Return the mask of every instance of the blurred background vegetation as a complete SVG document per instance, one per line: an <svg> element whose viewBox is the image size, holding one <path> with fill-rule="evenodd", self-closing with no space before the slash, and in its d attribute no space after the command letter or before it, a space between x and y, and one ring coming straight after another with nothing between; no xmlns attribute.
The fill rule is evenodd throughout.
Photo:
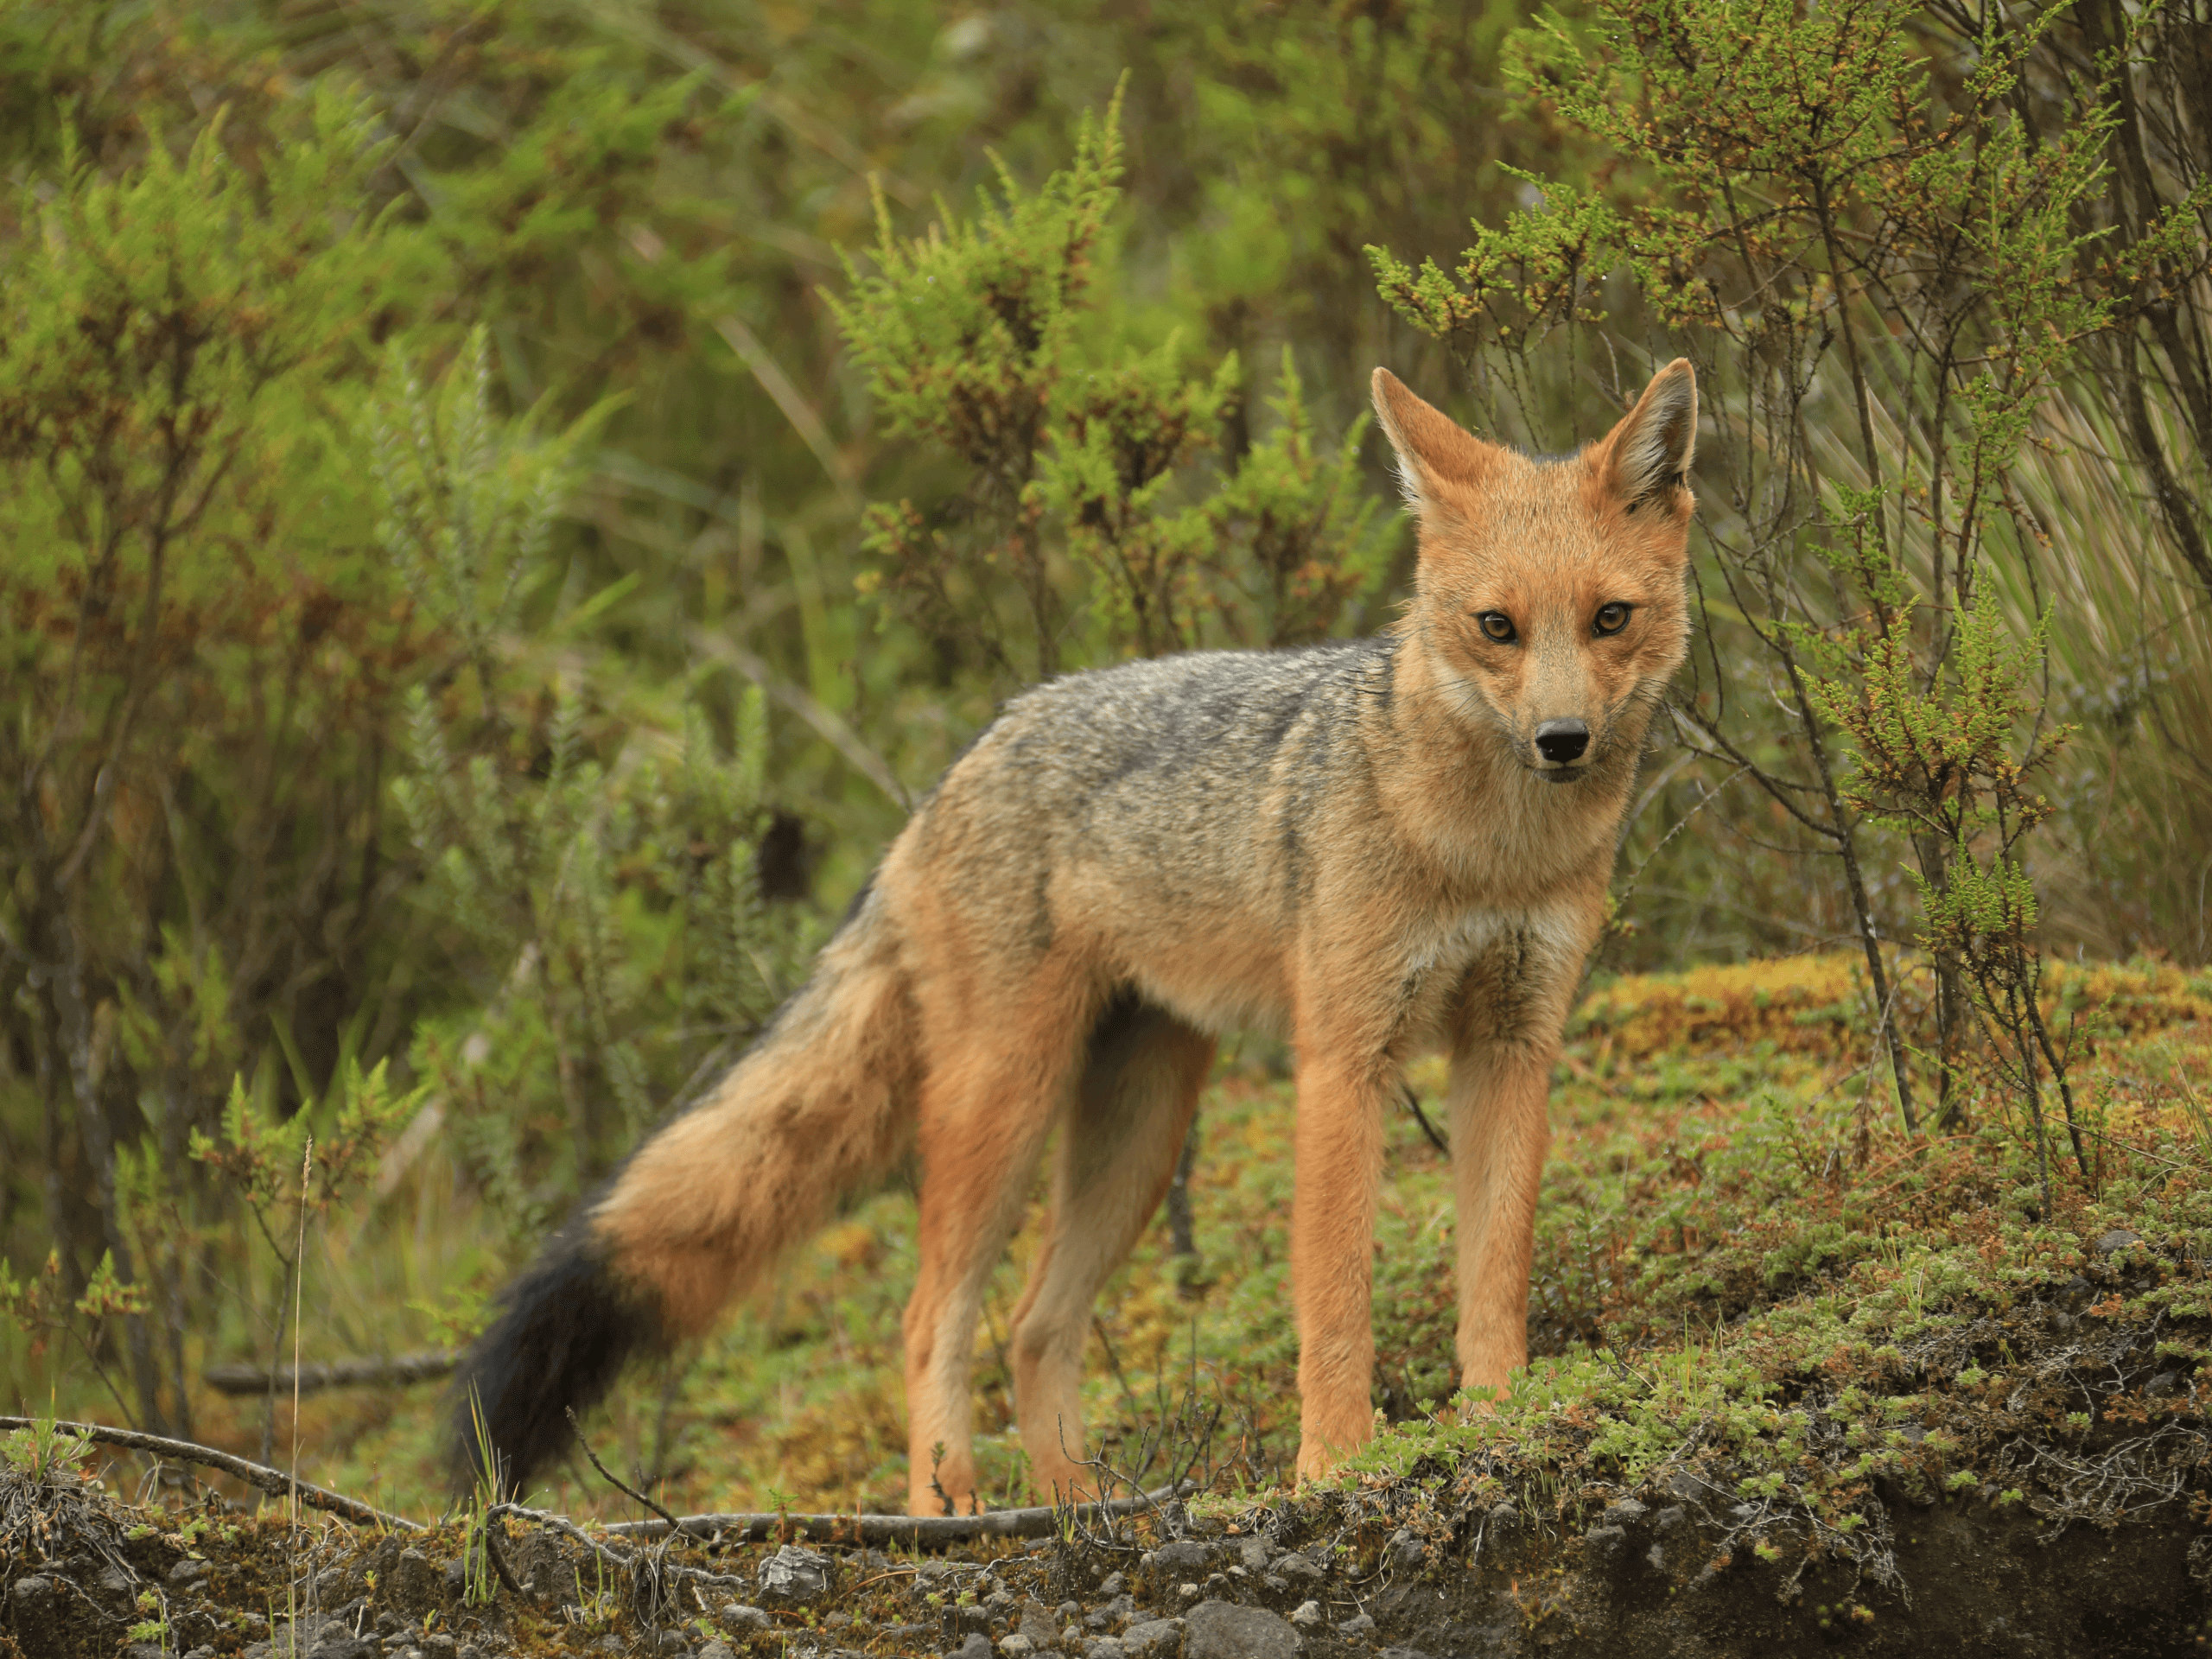
<svg viewBox="0 0 2212 1659"><path fill-rule="evenodd" d="M1552 193L1626 210L1673 189L1663 110L1647 155L1561 102L1560 41L1663 54L1679 43L1569 10L1541 37L1521 0L1001 6L442 0L87 1L0 10L0 1391L194 1433L203 1365L375 1353L454 1340L541 1230L649 1124L705 1088L778 1001L912 805L1003 698L1038 674L1193 644L1266 644L1375 630L1406 592L1412 546L1363 409L1378 362L1481 429L1567 444L1599 435L1670 348L1649 283L1594 267L1570 282L1560 340L1524 327L1516 417L1465 342L1379 289L1366 248L1454 268L1476 222L1540 228ZM2056 811L2029 854L2048 951L2202 964L2212 953L2212 566L2204 512L2212 413L2203 264L2212 30L2199 0L2145 16L2084 0L2024 41L2002 113L2038 144L2068 137L2102 169L2063 228L2092 239L2063 277L2112 299L2110 321L2056 359L2008 477L2020 509L1991 577L2022 638L2050 611L2038 717L2080 728L2039 782ZM1833 850L1709 743L1654 753L1621 862L1633 895L1600 973L1855 946L1854 898ZM1708 545L1699 556L1716 642L1683 694L1727 704L1730 742L1779 775L1805 741ZM1885 11L1939 111L1972 105L1974 73L2022 18L1941 4ZM1858 849L1873 929L1895 948L1919 926L1909 838L1867 823ZM1794 444L1860 486L1865 411L1837 390L1799 397ZM315 1215L304 1336L284 1314L301 1206Z"/></svg>

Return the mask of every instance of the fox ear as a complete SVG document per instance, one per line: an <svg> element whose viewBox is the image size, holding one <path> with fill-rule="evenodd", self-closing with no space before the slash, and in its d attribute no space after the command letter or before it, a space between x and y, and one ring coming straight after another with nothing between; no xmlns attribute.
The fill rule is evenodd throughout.
<svg viewBox="0 0 2212 1659"><path fill-rule="evenodd" d="M1408 509L1419 515L1441 505L1441 498L1454 491L1479 488L1499 452L1418 397L1385 368L1376 367L1371 378L1372 398L1382 427L1396 455L1398 473Z"/></svg>
<svg viewBox="0 0 2212 1659"><path fill-rule="evenodd" d="M1653 378L1634 406L1600 444L1601 472L1613 494L1632 505L1683 491L1694 455L1698 410L1694 372L1688 359L1677 358Z"/></svg>

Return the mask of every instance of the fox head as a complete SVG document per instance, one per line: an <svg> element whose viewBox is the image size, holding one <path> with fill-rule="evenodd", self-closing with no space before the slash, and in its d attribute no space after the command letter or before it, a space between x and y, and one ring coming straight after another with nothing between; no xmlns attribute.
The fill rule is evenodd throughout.
<svg viewBox="0 0 2212 1659"><path fill-rule="evenodd" d="M1684 583L1694 499L1688 483L1698 416L1694 371L1686 359L1662 368L1611 432L1567 459L1535 459L1472 435L1380 367L1372 375L1373 398L1418 525L1419 563L1408 632L1460 720L1496 733L1517 763L1550 782L1570 783L1634 759L1650 713L1686 653L1689 628Z"/></svg>

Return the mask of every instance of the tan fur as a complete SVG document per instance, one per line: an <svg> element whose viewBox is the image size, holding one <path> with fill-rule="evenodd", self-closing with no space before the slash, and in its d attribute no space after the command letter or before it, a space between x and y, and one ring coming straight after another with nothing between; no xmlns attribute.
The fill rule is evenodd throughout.
<svg viewBox="0 0 2212 1659"><path fill-rule="evenodd" d="M1195 656L1069 677L1012 703L903 831L806 992L709 1102L646 1144L594 1215L615 1273L677 1332L696 1332L836 1199L912 1147L920 1165L919 1276L905 1318L911 1504L918 1514L973 1498L969 1372L982 1294L1053 1128L1060 1128L1050 1220L1014 1320L1012 1357L1022 1437L1039 1485L1071 1494L1087 1486L1077 1389L1091 1301L1161 1198L1220 1032L1249 1025L1287 1033L1298 1057L1292 1278L1300 1343L1301 1476L1320 1475L1371 1433L1371 1251L1385 1116L1407 1058L1422 1046L1446 1048L1458 1205L1459 1366L1468 1387L1495 1388L1524 1362L1528 1275L1549 1074L1581 963L1600 925L1617 834L1652 709L1686 650L1685 563L1695 393L1688 364L1674 363L1607 437L1565 461L1536 461L1473 438L1378 369L1374 395L1420 524L1415 601L1389 638L1302 657ZM1536 728L1562 717L1586 722L1587 755L1563 768L1535 747ZM1598 638L1592 619L1616 602L1634 607L1618 634ZM1512 620L1514 644L1485 639L1477 618L1493 610Z"/></svg>

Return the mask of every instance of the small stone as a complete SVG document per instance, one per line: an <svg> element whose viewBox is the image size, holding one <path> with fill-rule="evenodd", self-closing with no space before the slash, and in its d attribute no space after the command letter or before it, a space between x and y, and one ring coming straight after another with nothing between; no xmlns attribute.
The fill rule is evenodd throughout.
<svg viewBox="0 0 2212 1659"><path fill-rule="evenodd" d="M2164 1398L2174 1395L2180 1388L2180 1378L2178 1373L2170 1370L2158 1373L2145 1387L2145 1396L2154 1398Z"/></svg>
<svg viewBox="0 0 2212 1659"><path fill-rule="evenodd" d="M773 1629L773 1618L760 1606L732 1601L724 1604L720 1613L721 1622L734 1632L742 1635Z"/></svg>
<svg viewBox="0 0 2212 1659"><path fill-rule="evenodd" d="M1096 1593L1100 1596L1109 1599L1124 1593L1126 1587L1124 1575L1118 1571L1109 1574L1099 1586Z"/></svg>
<svg viewBox="0 0 2212 1659"><path fill-rule="evenodd" d="M210 1564L203 1559L186 1558L176 1562L166 1575L167 1580L172 1586L185 1587L195 1584L207 1577L211 1571Z"/></svg>
<svg viewBox="0 0 2212 1659"><path fill-rule="evenodd" d="M1211 1599L1193 1608L1186 1618L1183 1659L1293 1659L1301 1646L1299 1636L1282 1618L1264 1609Z"/></svg>
<svg viewBox="0 0 2212 1659"><path fill-rule="evenodd" d="M466 1593L467 1582L467 1568L463 1560L456 1558L445 1564L442 1574L445 1594L450 1599L459 1599Z"/></svg>
<svg viewBox="0 0 2212 1659"><path fill-rule="evenodd" d="M1166 1620L1149 1620L1133 1624L1121 1634L1121 1644L1128 1659L1173 1659L1179 1649L1182 1633L1176 1623Z"/></svg>
<svg viewBox="0 0 2212 1659"><path fill-rule="evenodd" d="M1153 1553L1151 1569L1155 1580L1168 1582L1201 1580L1205 1575L1211 1560L1211 1551L1205 1545L1194 1540L1182 1539L1161 1547Z"/></svg>
<svg viewBox="0 0 2212 1659"><path fill-rule="evenodd" d="M1602 1520L1605 1524L1630 1529L1647 1515L1647 1506L1632 1498L1623 1498L1609 1505L1603 1514Z"/></svg>
<svg viewBox="0 0 2212 1659"><path fill-rule="evenodd" d="M1200 1598L1201 1592L1200 1586L1195 1583L1185 1582L1177 1586L1177 1596L1184 1601L1194 1601Z"/></svg>
<svg viewBox="0 0 2212 1659"><path fill-rule="evenodd" d="M1382 1649L1380 1659L1432 1659L1426 1650L1403 1646L1390 1646Z"/></svg>
<svg viewBox="0 0 2212 1659"><path fill-rule="evenodd" d="M663 1630L657 1633L654 1638L652 1649L664 1659L687 1659L690 1653L690 1647L682 1632L676 1630ZM467 1649L464 1649L461 1659L467 1659Z"/></svg>
<svg viewBox="0 0 2212 1659"><path fill-rule="evenodd" d="M1678 1504L1669 1506L1659 1511L1654 1519L1654 1527L1662 1534L1668 1534L1686 1523L1688 1518L1685 1508Z"/></svg>
<svg viewBox="0 0 2212 1659"><path fill-rule="evenodd" d="M1618 1554L1625 1545L1627 1535L1624 1529L1617 1526L1594 1525L1586 1531L1585 1539L1593 1554L1607 1560Z"/></svg>
<svg viewBox="0 0 2212 1659"><path fill-rule="evenodd" d="M718 1640L711 1640L704 1644L698 1652L697 1659L734 1659L734 1650L726 1643Z"/></svg>
<svg viewBox="0 0 2212 1659"><path fill-rule="evenodd" d="M1501 1502L1491 1509L1486 1518L1488 1529L1498 1533L1510 1533L1520 1526L1521 1517L1518 1509L1510 1502Z"/></svg>
<svg viewBox="0 0 2212 1659"><path fill-rule="evenodd" d="M1645 1560L1649 1567L1656 1572L1663 1572L1665 1568L1665 1553L1662 1545L1654 1542L1646 1552Z"/></svg>
<svg viewBox="0 0 2212 1659"><path fill-rule="evenodd" d="M442 1631L434 1633L423 1638L421 1645L428 1659L457 1659L457 1642L450 1633Z"/></svg>
<svg viewBox="0 0 2212 1659"><path fill-rule="evenodd" d="M1263 1535L1254 1535L1242 1540L1238 1546L1240 1563L1248 1572L1259 1573L1265 1570L1274 1554L1273 1545Z"/></svg>
<svg viewBox="0 0 2212 1659"><path fill-rule="evenodd" d="M1303 1554L1293 1552L1281 1555L1273 1564L1274 1572L1295 1588L1319 1583L1324 1575L1322 1570Z"/></svg>
<svg viewBox="0 0 2212 1659"><path fill-rule="evenodd" d="M1288 1617L1288 1622L1299 1629L1308 1631L1319 1629L1325 1620L1319 1601L1309 1599L1300 1604Z"/></svg>
<svg viewBox="0 0 2212 1659"><path fill-rule="evenodd" d="M1401 1572L1417 1571L1425 1560L1427 1553L1427 1545L1408 1529L1401 1529L1392 1535L1386 1547L1386 1553L1392 1566Z"/></svg>
<svg viewBox="0 0 2212 1659"><path fill-rule="evenodd" d="M2110 1255L2129 1246L2141 1242L2139 1235L2125 1228L2116 1228L2101 1235L2095 1242L2093 1248L2099 1255Z"/></svg>
<svg viewBox="0 0 2212 1659"><path fill-rule="evenodd" d="M1090 1638L1082 1650L1084 1659L1126 1659L1126 1650L1122 1643L1115 1636L1106 1635Z"/></svg>
<svg viewBox="0 0 2212 1659"><path fill-rule="evenodd" d="M1037 1650L1038 1645L1027 1635L1017 1632L1001 1637L997 1643L997 1652L1007 1659L1022 1659Z"/></svg>
<svg viewBox="0 0 2212 1659"><path fill-rule="evenodd" d="M959 1649L955 1651L952 1659L993 1659L995 1650L989 1637L980 1633L970 1633Z"/></svg>
<svg viewBox="0 0 2212 1659"><path fill-rule="evenodd" d="M188 1650L184 1656L184 1659L214 1659L215 1650L212 1646L202 1645Z"/></svg>
<svg viewBox="0 0 2212 1659"><path fill-rule="evenodd" d="M1055 1638L1052 1614L1033 1596L1023 1602L1019 1624L1020 1633L1033 1646L1040 1648L1050 1644Z"/></svg>
<svg viewBox="0 0 2212 1659"><path fill-rule="evenodd" d="M818 1553L798 1546L785 1544L760 1568L758 1578L764 1597L798 1604L812 1602L828 1591L828 1560Z"/></svg>

